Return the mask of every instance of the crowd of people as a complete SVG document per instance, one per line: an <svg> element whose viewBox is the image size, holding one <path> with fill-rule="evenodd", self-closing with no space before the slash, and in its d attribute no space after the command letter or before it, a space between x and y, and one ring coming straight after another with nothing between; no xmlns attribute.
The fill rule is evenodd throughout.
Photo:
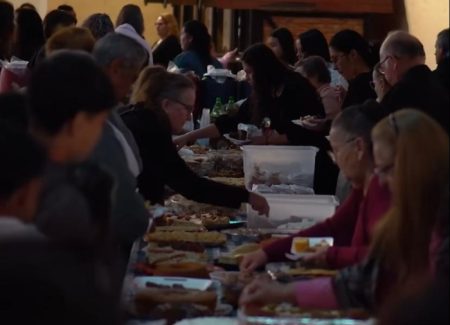
<svg viewBox="0 0 450 325"><path fill-rule="evenodd" d="M147 232L151 218L145 203L164 204L166 186L192 200L235 208L246 202L260 214L270 215L270 207L262 195L200 177L189 168L176 151L202 138L218 138L237 129L239 123L259 125L270 118L270 130L249 139L253 145L301 145L318 147L314 188L317 194L335 194L337 183L343 181L350 186L333 216L290 237L280 239L241 259L240 272L250 273L270 262L284 261L295 236L334 237L334 246L320 249L303 260L313 267L338 269L337 276L284 284L257 279L245 288L239 304L290 302L301 307L316 309L362 308L378 315L380 324L447 324L448 318L449 66L449 28L437 33L434 72L425 63L425 52L421 41L407 31L391 31L376 51L360 33L347 29L339 31L328 41L319 29L304 30L296 39L287 28L276 28L264 43L250 45L239 58L250 92L235 111L221 116L208 126L187 132L183 130L199 102L198 82L210 67L227 68L239 55L235 49L218 58L214 53L212 39L206 26L201 21L188 21L180 28L173 14L161 14L154 24L159 40L151 45L144 37L145 20L138 5L124 5L115 22L105 13L94 13L79 24L74 8L64 4L41 18L31 3L15 8L8 1L0 0L0 261L0 320L16 324L28 324L37 319L46 324L123 324L120 294L127 259L133 242ZM26 62L17 74L15 62ZM168 72L170 64L177 66L177 72Z"/></svg>

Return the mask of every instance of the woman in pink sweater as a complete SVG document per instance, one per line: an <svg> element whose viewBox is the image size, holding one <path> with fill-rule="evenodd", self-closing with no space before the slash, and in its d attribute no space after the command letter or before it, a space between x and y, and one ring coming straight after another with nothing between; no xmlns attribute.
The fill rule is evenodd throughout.
<svg viewBox="0 0 450 325"><path fill-rule="evenodd" d="M373 163L370 131L373 127L383 116L383 110L374 102L367 102L366 104L349 107L337 116L332 125L329 138L334 154L334 159L345 176L351 181L353 189L350 195L337 210L333 216L320 223L293 236L279 240L260 250L244 257L241 264L241 270L248 272L269 262L281 261L286 260L285 254L290 252L292 241L295 236L312 237L334 237L334 246L320 251L308 259L310 263L321 267L340 268L354 264L362 260L366 255L374 227L382 215L388 210L390 203L390 194L386 185L380 185L378 178L373 175Z"/></svg>
<svg viewBox="0 0 450 325"><path fill-rule="evenodd" d="M363 263L342 270L333 278L322 278L283 285L258 281L251 283L244 291L240 299L241 305L275 303L286 301L294 303L303 308L321 308L325 309L348 308L364 308L371 311L379 309L388 298L404 288L409 288L424 279L433 277L435 265L441 243L442 226L440 222L448 219L449 138L446 132L436 121L417 110L406 109L391 114L380 122L374 129L372 134L376 172L382 181L387 183L393 195L392 206L379 224L374 234L369 256Z"/></svg>

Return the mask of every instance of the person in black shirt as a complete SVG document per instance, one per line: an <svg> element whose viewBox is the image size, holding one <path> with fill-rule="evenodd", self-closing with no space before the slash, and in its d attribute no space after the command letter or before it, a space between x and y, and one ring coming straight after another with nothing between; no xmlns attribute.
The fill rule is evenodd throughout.
<svg viewBox="0 0 450 325"><path fill-rule="evenodd" d="M182 52L182 51L179 39L179 30L178 25L176 20L172 14L164 14L159 16L155 23L157 33L160 38L152 47L153 51L153 61L156 66L158 64L167 68L169 62L173 60L176 56Z"/></svg>
<svg viewBox="0 0 450 325"><path fill-rule="evenodd" d="M388 35L381 47L380 52L380 70L384 75L387 81L392 87L380 103L391 112L406 108L416 108L426 113L440 123L443 128L448 132L449 128L449 95L447 91L433 75L432 71L425 65L425 52L422 43L414 36L406 32L401 31L397 31Z"/></svg>
<svg viewBox="0 0 450 325"><path fill-rule="evenodd" d="M163 67L147 67L141 74L136 84L132 97L133 108L122 115L123 120L133 134L140 151L143 164L143 170L138 179L139 190L145 198L154 204L158 203L162 204L164 200L164 186L166 185L188 198L196 201L235 208L239 208L242 202L247 202L256 210L262 214L267 214L269 210L268 202L261 196L243 189L214 182L201 177L194 173L186 164L178 154L175 146L172 141L172 133L179 133L191 115L195 101L195 87L191 80L182 75L167 72Z"/></svg>
<svg viewBox="0 0 450 325"><path fill-rule="evenodd" d="M224 115L218 118L215 123L202 129L196 130L179 137L175 141L178 147L182 147L186 143L202 138L213 138L232 131L236 130L239 123L252 124L259 127L264 118L270 118L273 131L269 136L252 137L252 143L257 145L266 144L280 145L284 144L305 145L313 145L318 146L325 141L324 136L315 132L307 130L293 123L291 121L309 115L323 118L325 114L320 99L313 86L303 76L291 70L276 57L272 50L263 44L256 44L247 49L242 58L244 69L252 89L252 94L240 107L237 115Z"/></svg>
<svg viewBox="0 0 450 325"><path fill-rule="evenodd" d="M372 78L372 68L375 62L374 56L368 43L360 34L352 30L342 30L333 36L330 42L330 52L331 60L340 74L349 82L349 86L344 98L342 108L344 109L349 106L357 104L361 104L368 99L376 99L376 94L370 85Z"/></svg>
<svg viewBox="0 0 450 325"><path fill-rule="evenodd" d="M444 87L448 90L450 89L450 48L449 50L450 44L450 35L449 28L443 30L438 34L435 46L436 52L435 50L435 55L437 67L433 72L434 76L441 82Z"/></svg>

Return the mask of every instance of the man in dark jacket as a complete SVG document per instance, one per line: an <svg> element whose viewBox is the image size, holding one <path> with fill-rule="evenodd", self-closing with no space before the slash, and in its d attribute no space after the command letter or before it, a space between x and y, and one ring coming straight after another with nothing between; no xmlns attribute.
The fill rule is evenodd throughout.
<svg viewBox="0 0 450 325"><path fill-rule="evenodd" d="M425 64L425 54L422 43L415 37L406 32L400 31L396 31L387 36L380 49L380 69L388 82L393 87L386 95L381 103L384 106L391 112L404 108L415 108L423 111L436 119L448 132L449 128L449 97L448 93L442 85L435 78L432 72Z"/></svg>
<svg viewBox="0 0 450 325"><path fill-rule="evenodd" d="M118 104L112 111L108 117L104 130L99 142L90 158L94 162L99 164L114 176L116 186L113 193L113 201L111 221L113 237L118 240L124 254L128 255L133 242L147 230L150 215L145 207L143 196L136 192L137 184L137 176L141 173L142 165L139 150L131 133L120 118L118 111L123 104ZM147 55L144 48L138 43L129 37L114 33L110 33L97 42L93 52L94 59L103 69L113 85L116 100L120 102L124 101L147 59Z"/></svg>
<svg viewBox="0 0 450 325"><path fill-rule="evenodd" d="M447 90L450 90L450 47L449 49L450 43L450 35L449 28L448 28L441 31L437 36L435 47L435 55L437 67L433 72L434 76L440 81Z"/></svg>

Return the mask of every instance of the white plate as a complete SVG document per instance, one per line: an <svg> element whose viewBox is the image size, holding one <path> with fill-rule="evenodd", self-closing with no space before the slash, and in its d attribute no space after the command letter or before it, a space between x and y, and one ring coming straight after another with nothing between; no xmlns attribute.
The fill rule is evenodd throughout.
<svg viewBox="0 0 450 325"><path fill-rule="evenodd" d="M251 140L240 140L232 138L229 134L224 134L224 137L228 140L234 144L238 146L246 145L251 143Z"/></svg>
<svg viewBox="0 0 450 325"><path fill-rule="evenodd" d="M199 279L179 277L169 277L147 276L143 276L141 277L137 277L133 279L133 283L136 289L140 289L147 288L146 283L152 283L157 285L170 286L177 284L182 286L187 289L192 289L196 290L205 291L212 285L212 281L205 279L206 280Z"/></svg>

